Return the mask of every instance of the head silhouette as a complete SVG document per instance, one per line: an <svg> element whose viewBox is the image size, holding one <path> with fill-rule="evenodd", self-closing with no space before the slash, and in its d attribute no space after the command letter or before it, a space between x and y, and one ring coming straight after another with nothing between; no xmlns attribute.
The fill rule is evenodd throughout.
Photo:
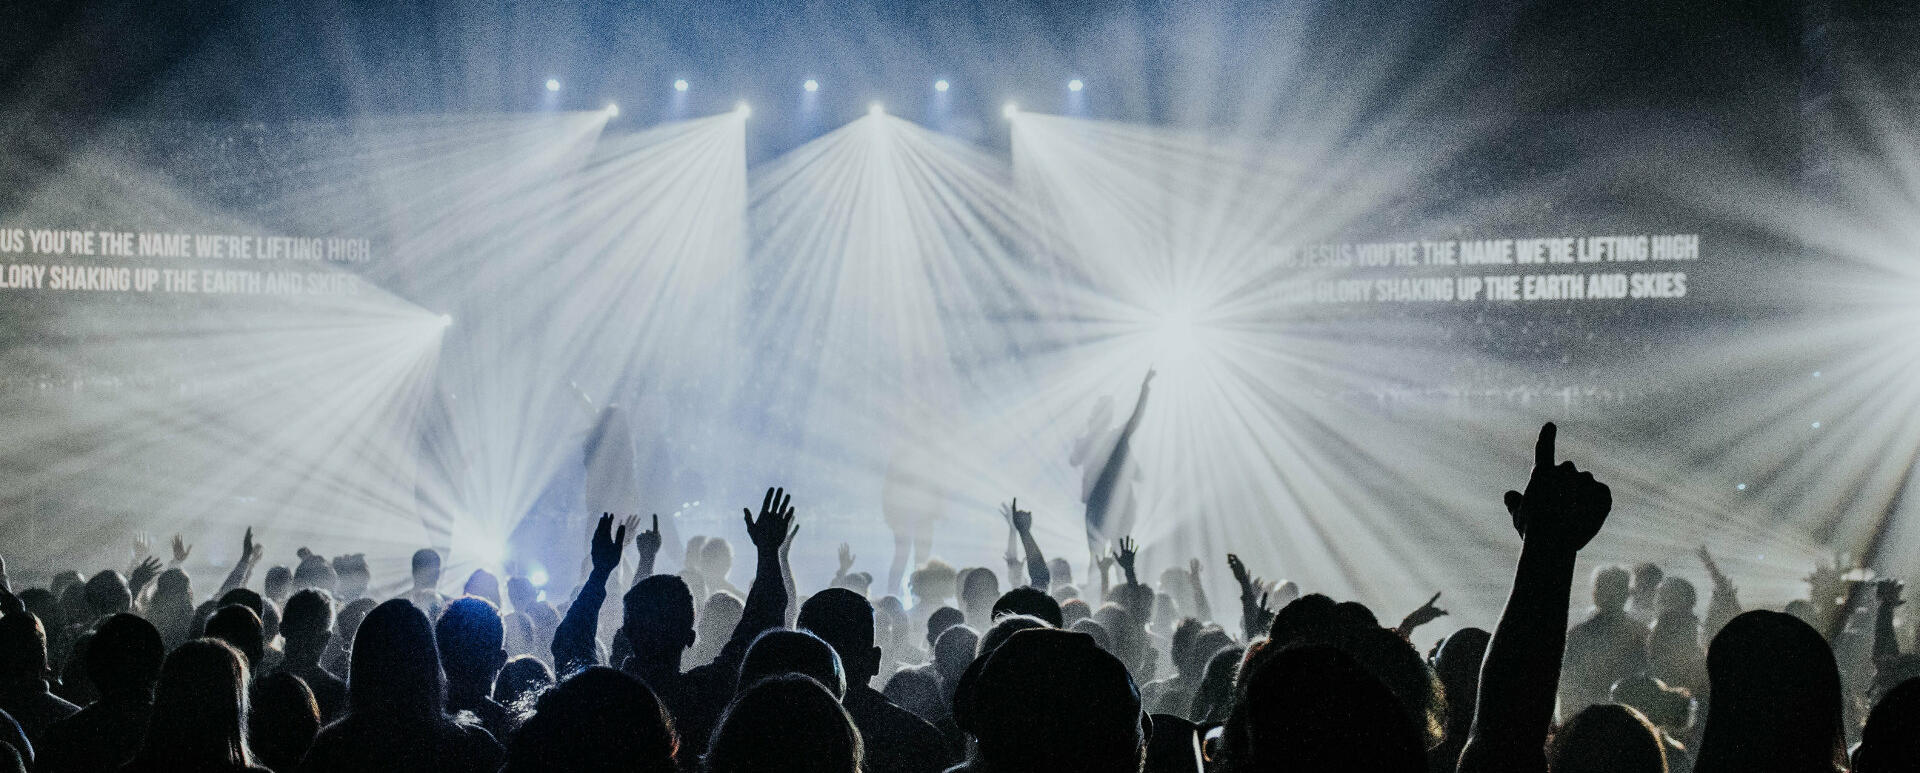
<svg viewBox="0 0 1920 773"><path fill-rule="evenodd" d="M636 583L623 597L623 628L636 655L648 660L666 657L678 658L680 653L692 645L695 639L692 596L684 580L675 575L661 575L655 574Z"/></svg>
<svg viewBox="0 0 1920 773"><path fill-rule="evenodd" d="M1234 645L1217 651L1209 660L1195 693L1189 714L1195 721L1204 723L1221 721L1226 718L1234 700L1234 689L1240 662L1244 655L1244 648Z"/></svg>
<svg viewBox="0 0 1920 773"><path fill-rule="evenodd" d="M514 773L585 771L630 771L634 773L673 773L677 742L667 714L657 696L640 680L612 668L597 666L581 670L539 696L536 710L514 736L505 770Z"/></svg>
<svg viewBox="0 0 1920 773"><path fill-rule="evenodd" d="M348 684L348 715L416 721L440 721L445 699L443 678L432 629L422 611L404 599L395 599L380 604L367 614L354 639Z"/></svg>
<svg viewBox="0 0 1920 773"><path fill-rule="evenodd" d="M93 617L102 617L129 611L131 604L131 595L126 579L114 570L106 570L96 574L85 582L84 598L89 611Z"/></svg>
<svg viewBox="0 0 1920 773"><path fill-rule="evenodd" d="M814 634L805 631L774 629L762 633L751 644L740 665L738 684L743 688L768 678L788 674L807 676L824 687L838 700L844 696L847 682L843 667L833 648Z"/></svg>
<svg viewBox="0 0 1920 773"><path fill-rule="evenodd" d="M435 640L438 644L440 663L450 686L459 686L482 695L490 692L494 679L505 662L504 629L497 608L485 598L466 596L448 604L435 626Z"/></svg>
<svg viewBox="0 0 1920 773"><path fill-rule="evenodd" d="M430 548L423 548L414 553L411 560L411 574L414 588L432 590L438 587L442 569L442 562L438 553Z"/></svg>
<svg viewBox="0 0 1920 773"><path fill-rule="evenodd" d="M1697 773L1728 773L1732 771L1831 771L1842 758L1842 708L1840 679L1831 649L1819 633L1805 623L1786 614L1756 610L1736 616L1714 637L1708 652L1707 665L1712 701L1695 766Z"/></svg>
<svg viewBox="0 0 1920 773"><path fill-rule="evenodd" d="M1086 601L1076 598L1072 598L1061 603L1062 623L1062 628L1069 628L1082 620L1090 620L1092 616L1092 610Z"/></svg>
<svg viewBox="0 0 1920 773"><path fill-rule="evenodd" d="M705 759L708 773L759 773L775 770L797 773L854 773L860 770L863 756L862 740L849 715L826 689L808 677L787 674L764 680L739 693L727 708L712 736Z"/></svg>
<svg viewBox="0 0 1920 773"><path fill-rule="evenodd" d="M536 696L554 684L555 678L551 669L537 657L532 655L520 655L508 660L501 669L494 683L492 696L496 702L512 707L527 702L531 696Z"/></svg>
<svg viewBox="0 0 1920 773"><path fill-rule="evenodd" d="M1347 652L1330 645L1314 643L1287 646L1269 642L1257 645L1248 655L1239 677L1239 702L1228 722L1227 736L1235 762L1257 770L1360 770L1413 773L1425 770L1425 740L1392 692Z"/></svg>
<svg viewBox="0 0 1920 773"><path fill-rule="evenodd" d="M310 748L321 726L320 712L313 693L301 678L283 671L258 678L251 692L251 710L249 722L249 743L260 764L274 770L295 770Z"/></svg>
<svg viewBox="0 0 1920 773"><path fill-rule="evenodd" d="M1551 769L1555 773L1666 773L1667 767L1664 746L1653 726L1638 712L1629 707L1612 704L1587 706L1556 732L1553 741Z"/></svg>
<svg viewBox="0 0 1920 773"><path fill-rule="evenodd" d="M1643 673L1616 681L1610 690L1610 698L1615 703L1633 708L1657 728L1676 734L1682 734L1689 726L1693 701L1690 692L1683 688L1673 688L1656 678Z"/></svg>
<svg viewBox="0 0 1920 773"><path fill-rule="evenodd" d="M260 618L249 608L238 605L229 605L218 610L207 620L205 635L210 638L219 639L231 645L245 656L250 667L261 662L264 652L265 636Z"/></svg>
<svg viewBox="0 0 1920 773"><path fill-rule="evenodd" d="M0 616L0 684L17 685L36 683L48 676L48 658L46 634L38 618L30 611Z"/></svg>
<svg viewBox="0 0 1920 773"><path fill-rule="evenodd" d="M1659 616L1664 617L1678 616L1683 617L1692 615L1697 601L1697 593L1692 583L1680 577L1667 577L1660 585L1656 598L1656 602Z"/></svg>
<svg viewBox="0 0 1920 773"><path fill-rule="evenodd" d="M976 660L988 657L1001 646L1015 633L1025 630L1052 628L1046 622L1035 617L1023 615L1008 615L1001 618L983 634L979 637L974 656Z"/></svg>
<svg viewBox="0 0 1920 773"><path fill-rule="evenodd" d="M722 591L708 597L702 608L697 625L693 657L695 663L709 663L719 655L744 613L744 606L738 596Z"/></svg>
<svg viewBox="0 0 1920 773"><path fill-rule="evenodd" d="M1200 773L1204 770L1198 728L1194 723L1178 716L1166 714L1152 714L1151 718L1152 732L1146 753L1146 761L1141 773Z"/></svg>
<svg viewBox="0 0 1920 773"><path fill-rule="evenodd" d="M873 606L860 594L844 589L827 589L811 597L801 607L798 618L799 627L814 634L831 646L839 657L849 686L865 686L879 673L881 650L875 644L875 616Z"/></svg>
<svg viewBox="0 0 1920 773"><path fill-rule="evenodd" d="M701 546L700 561L701 571L710 584L725 580L730 573L734 559L731 545L723 538L710 538Z"/></svg>
<svg viewBox="0 0 1920 773"><path fill-rule="evenodd" d="M944 633L950 628L965 624L965 615L957 609L943 606L934 610L929 616L926 627L926 641L929 648L934 647L940 635Z"/></svg>
<svg viewBox="0 0 1920 773"><path fill-rule="evenodd" d="M1441 643L1432 668L1442 684L1448 705L1446 739L1456 752L1466 739L1476 708L1480 671L1486 649L1490 641L1490 634L1481 628L1460 628Z"/></svg>
<svg viewBox="0 0 1920 773"><path fill-rule="evenodd" d="M1026 615L1045 621L1049 626L1057 628L1064 626L1063 615L1060 604L1045 592L1035 588L1024 586L1008 591L995 601L991 611L991 618L997 620L1003 615Z"/></svg>
<svg viewBox="0 0 1920 773"><path fill-rule="evenodd" d="M286 640L289 651L300 650L316 653L325 646L333 631L335 614L332 599L328 592L322 589L308 588L295 593L288 599L282 616L281 633Z"/></svg>
<svg viewBox="0 0 1920 773"><path fill-rule="evenodd" d="M1141 709L1139 694L1121 661L1097 647L1088 636L1052 629L1019 630L971 670L953 705L957 725L975 740L980 758L991 770L1136 770L1142 759L1151 727Z"/></svg>
<svg viewBox="0 0 1920 773"><path fill-rule="evenodd" d="M1619 612L1624 610L1631 593L1632 576L1628 570L1619 566L1605 566L1596 570L1593 576L1592 601L1596 609L1605 612Z"/></svg>
<svg viewBox="0 0 1920 773"><path fill-rule="evenodd" d="M275 566L268 569L264 576L263 583L263 594L266 598L276 601L283 601L292 593L293 577L291 570L284 566Z"/></svg>
<svg viewBox="0 0 1920 773"><path fill-rule="evenodd" d="M184 643L167 656L161 673L143 745L134 758L133 767L149 770L220 770L253 763L245 728L248 715L248 671L242 655L227 643L212 639L199 639Z"/></svg>
<svg viewBox="0 0 1920 773"><path fill-rule="evenodd" d="M165 651L159 632L152 624L137 616L123 613L110 617L98 627L87 648L85 660L87 675L104 698L133 698L144 702L150 698L164 661Z"/></svg>
<svg viewBox="0 0 1920 773"><path fill-rule="evenodd" d="M327 591L330 595L338 589L339 579L337 572L325 559L315 555L309 555L302 559L293 574L293 584L295 592L306 589L315 589Z"/></svg>
<svg viewBox="0 0 1920 773"><path fill-rule="evenodd" d="M909 588L915 600L916 606L924 604L940 604L955 596L956 571L951 565L934 558L912 573L909 578Z"/></svg>
<svg viewBox="0 0 1920 773"><path fill-rule="evenodd" d="M501 591L497 577L484 569L476 569L469 577L463 589L463 595L485 599L498 609L502 601Z"/></svg>
<svg viewBox="0 0 1920 773"><path fill-rule="evenodd" d="M985 617L990 613L993 604L1000 594L998 577L988 568L973 568L962 573L960 579L961 584L960 597L964 611L968 614L970 623L977 622L984 625L991 621Z"/></svg>
<svg viewBox="0 0 1920 773"><path fill-rule="evenodd" d="M932 663L950 690L974 659L978 650L979 635L968 626L960 625L948 628L934 645Z"/></svg>
<svg viewBox="0 0 1920 773"><path fill-rule="evenodd" d="M1635 566L1633 570L1632 595L1636 606L1650 605L1654 602L1665 575L1663 571L1658 565L1651 563L1642 563Z"/></svg>
<svg viewBox="0 0 1920 773"><path fill-rule="evenodd" d="M538 590L528 578L515 576L507 580L506 591L508 600L514 612L526 614L538 603Z"/></svg>
<svg viewBox="0 0 1920 773"><path fill-rule="evenodd" d="M1095 641L1096 646L1109 652L1115 652L1115 647L1106 627L1091 618L1086 618L1073 623L1068 629L1073 632L1085 634Z"/></svg>
<svg viewBox="0 0 1920 773"><path fill-rule="evenodd" d="M1872 710L1862 734L1861 743L1854 756L1854 773L1879 773L1920 770L1920 723L1920 679L1908 679L1886 693Z"/></svg>
<svg viewBox="0 0 1920 773"><path fill-rule="evenodd" d="M338 580L336 597L350 602L364 597L371 579L364 554L353 554L333 557L331 564Z"/></svg>
<svg viewBox="0 0 1920 773"><path fill-rule="evenodd" d="M887 682L882 691L883 696L889 701L932 723L938 724L950 716L950 708L938 676L923 669L908 668L897 671Z"/></svg>

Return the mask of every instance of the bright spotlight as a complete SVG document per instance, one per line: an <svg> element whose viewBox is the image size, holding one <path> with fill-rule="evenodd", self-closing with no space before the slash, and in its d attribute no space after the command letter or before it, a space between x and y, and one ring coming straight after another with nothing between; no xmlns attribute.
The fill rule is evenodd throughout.
<svg viewBox="0 0 1920 773"><path fill-rule="evenodd" d="M735 110L742 118L750 117L752 111L750 105L743 100L736 103Z"/></svg>
<svg viewBox="0 0 1920 773"><path fill-rule="evenodd" d="M949 82L943 79L941 80L937 80L934 85L934 89L938 92L946 92L949 90L950 86Z"/></svg>
<svg viewBox="0 0 1920 773"><path fill-rule="evenodd" d="M538 588L546 586L549 580L548 572L542 567L536 565L532 570L527 578L531 584Z"/></svg>
<svg viewBox="0 0 1920 773"><path fill-rule="evenodd" d="M808 92L817 92L821 86L816 79L806 79L803 84L803 89Z"/></svg>
<svg viewBox="0 0 1920 773"><path fill-rule="evenodd" d="M609 103L605 109L606 112L609 117L617 117L620 113L620 109L616 103Z"/></svg>
<svg viewBox="0 0 1920 773"><path fill-rule="evenodd" d="M453 317L449 314L441 314L438 318L440 327L444 329L445 328L451 327L454 321Z"/></svg>
<svg viewBox="0 0 1920 773"><path fill-rule="evenodd" d="M1005 104L1001 112L1004 118L1010 119L1014 118L1019 111L1019 106L1015 103L1010 101Z"/></svg>
<svg viewBox="0 0 1920 773"><path fill-rule="evenodd" d="M556 92L561 88L561 84L559 80L554 78L550 78L545 81L545 87L548 92Z"/></svg>
<svg viewBox="0 0 1920 773"><path fill-rule="evenodd" d="M679 92L686 92L689 88L689 83L684 79L676 79L673 84L674 89Z"/></svg>
<svg viewBox="0 0 1920 773"><path fill-rule="evenodd" d="M868 113L871 116L878 116L884 114L884 106L878 101L869 104Z"/></svg>
<svg viewBox="0 0 1920 773"><path fill-rule="evenodd" d="M1083 90L1084 84L1082 80L1076 78L1069 81L1067 85L1069 90L1073 92L1079 92Z"/></svg>

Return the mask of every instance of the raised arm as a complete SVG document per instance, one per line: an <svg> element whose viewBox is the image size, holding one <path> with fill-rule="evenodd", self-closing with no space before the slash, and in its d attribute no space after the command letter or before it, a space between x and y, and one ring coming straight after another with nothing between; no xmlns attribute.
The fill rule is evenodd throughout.
<svg viewBox="0 0 1920 773"><path fill-rule="evenodd" d="M1395 630L1402 638L1411 641L1411 636L1417 628L1449 613L1445 610L1437 607L1436 603L1441 594L1437 592L1423 606L1409 613L1400 623Z"/></svg>
<svg viewBox="0 0 1920 773"><path fill-rule="evenodd" d="M1129 536L1121 538L1116 547L1116 561L1122 570L1127 585L1138 585L1136 566L1138 547L1138 543Z"/></svg>
<svg viewBox="0 0 1920 773"><path fill-rule="evenodd" d="M1569 462L1554 465L1555 424L1545 424L1536 443L1535 464L1524 493L1509 491L1505 496L1507 510L1523 541L1511 594L1484 658L1475 718L1458 766L1461 773L1543 773L1548 769L1544 748L1550 727L1565 644L1568 610L1576 555L1602 527L1611 507L1610 489Z"/></svg>
<svg viewBox="0 0 1920 773"><path fill-rule="evenodd" d="M638 559L632 583L636 585L642 580L653 575L657 556L663 545L663 538L657 513L652 515L652 529L639 532L635 540L635 545Z"/></svg>
<svg viewBox="0 0 1920 773"><path fill-rule="evenodd" d="M1046 560L1031 531L1033 515L1031 511L1021 510L1017 505L1017 498L1003 508L1012 532L1017 535L1024 555L1028 586L1047 592L1051 586L1051 573ZM1017 576L1018 565L1009 559L1009 578Z"/></svg>
<svg viewBox="0 0 1920 773"><path fill-rule="evenodd" d="M787 594L781 569L780 550L792 535L794 511L783 488L767 490L758 519L748 510L743 508L746 529L757 553L756 573L748 592L741 618L715 663L722 672L736 671L748 647L761 632L782 626Z"/></svg>
<svg viewBox="0 0 1920 773"><path fill-rule="evenodd" d="M1193 604L1193 616L1204 622L1213 622L1210 604L1203 585L1202 562L1197 558L1192 558L1189 563L1188 572Z"/></svg>
<svg viewBox="0 0 1920 773"><path fill-rule="evenodd" d="M1249 642L1267 635L1270 631L1275 612L1266 608L1267 595L1256 590L1256 583L1240 558L1234 554L1227 554L1229 567L1239 587L1239 599L1242 612L1242 628L1244 640Z"/></svg>
<svg viewBox="0 0 1920 773"><path fill-rule="evenodd" d="M251 527L248 527L244 535L239 559L212 598L219 599L229 592L246 585L255 566L263 554L264 546L254 543Z"/></svg>
<svg viewBox="0 0 1920 773"><path fill-rule="evenodd" d="M1896 579L1883 579L1876 582L1877 602L1873 654L1875 663L1883 666L1901 654L1894 628L1893 621L1895 610L1904 603L1901 598L1902 584Z"/></svg>
<svg viewBox="0 0 1920 773"><path fill-rule="evenodd" d="M785 601L782 611L781 627L792 627L797 620L798 608L798 596L795 578L790 558L790 552L799 527L796 523L790 529L778 552L781 579L785 597Z"/></svg>
<svg viewBox="0 0 1920 773"><path fill-rule="evenodd" d="M618 566L626 538L626 526L621 526L616 533L612 514L606 513L600 518L591 539L589 553L591 567L585 583L555 631L551 646L556 674L564 676L585 667L599 664L599 653L596 639L601 608L607 596L606 585L614 570Z"/></svg>
<svg viewBox="0 0 1920 773"><path fill-rule="evenodd" d="M1143 417L1145 408L1150 394L1150 384L1157 374L1155 370L1150 368L1143 379L1135 406L1121 433L1121 442L1127 441L1137 429Z"/></svg>
<svg viewBox="0 0 1920 773"><path fill-rule="evenodd" d="M1712 588L1705 621L1703 640L1709 641L1725 625L1742 612L1737 595L1737 588L1731 579L1720 570L1705 545L1698 548L1697 553L1710 577Z"/></svg>

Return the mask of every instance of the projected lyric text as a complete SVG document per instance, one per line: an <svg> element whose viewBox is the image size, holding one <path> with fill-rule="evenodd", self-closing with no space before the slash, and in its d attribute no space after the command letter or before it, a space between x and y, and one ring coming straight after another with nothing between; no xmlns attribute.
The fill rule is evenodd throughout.
<svg viewBox="0 0 1920 773"><path fill-rule="evenodd" d="M362 278L342 268L373 261L373 242L367 238L19 228L0 228L0 292L78 292L296 296L311 295L358 295L364 290Z"/></svg>
<svg viewBox="0 0 1920 773"><path fill-rule="evenodd" d="M1304 304L1504 303L1570 301L1667 300L1685 298L1689 293L1687 265L1701 260L1700 236L1696 234L1640 234L1611 236L1573 236L1314 244L1281 249L1277 263L1296 277L1276 283L1285 302Z"/></svg>

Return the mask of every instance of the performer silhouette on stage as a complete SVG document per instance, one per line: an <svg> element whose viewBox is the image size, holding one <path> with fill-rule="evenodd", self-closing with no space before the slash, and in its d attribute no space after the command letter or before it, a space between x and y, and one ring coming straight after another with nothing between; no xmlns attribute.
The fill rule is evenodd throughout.
<svg viewBox="0 0 1920 773"><path fill-rule="evenodd" d="M1090 416L1086 432L1076 443L1070 462L1083 470L1083 497L1089 554L1089 577L1094 577L1099 557L1111 542L1131 533L1136 519L1135 501L1132 483L1140 478L1139 470L1130 457L1130 441L1141 420L1156 372L1150 368L1142 381L1135 407L1123 427L1112 430L1113 400L1109 395L1101 397Z"/></svg>

